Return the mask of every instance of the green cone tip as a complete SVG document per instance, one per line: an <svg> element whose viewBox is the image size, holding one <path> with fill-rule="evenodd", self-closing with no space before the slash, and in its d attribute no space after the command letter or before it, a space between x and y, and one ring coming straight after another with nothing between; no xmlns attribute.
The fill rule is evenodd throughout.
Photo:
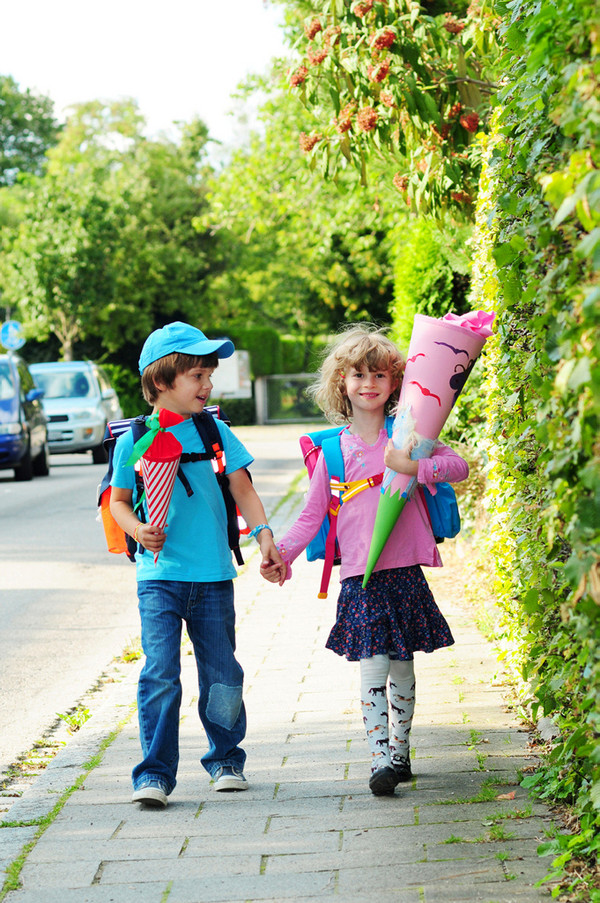
<svg viewBox="0 0 600 903"><path fill-rule="evenodd" d="M393 496L389 489L380 496L372 536L365 573L361 587L365 588L370 577L397 521L408 499L397 492Z"/></svg>

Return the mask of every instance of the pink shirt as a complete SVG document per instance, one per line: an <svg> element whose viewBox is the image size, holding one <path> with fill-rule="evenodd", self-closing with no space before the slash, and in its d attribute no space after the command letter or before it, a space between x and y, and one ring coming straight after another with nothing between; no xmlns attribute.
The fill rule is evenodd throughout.
<svg viewBox="0 0 600 903"><path fill-rule="evenodd" d="M394 569L418 564L437 567L443 565L431 530L428 514L421 494L418 490L412 499L407 502L377 563L375 570ZM362 491L342 505L338 517L338 537L342 558L340 579L364 574L381 487L375 486ZM304 508L296 521L276 546L289 566L306 547L316 534L328 509L330 496L329 479L323 455L320 455L311 480ZM383 455L389 437L383 428L375 445L369 446L360 438L345 430L341 435L341 447L345 465L345 481L353 481L373 476L384 471ZM448 447L440 443L436 447L430 459L420 459L418 466L418 483L426 485L434 495L436 482L459 482L467 478L469 471L467 462Z"/></svg>

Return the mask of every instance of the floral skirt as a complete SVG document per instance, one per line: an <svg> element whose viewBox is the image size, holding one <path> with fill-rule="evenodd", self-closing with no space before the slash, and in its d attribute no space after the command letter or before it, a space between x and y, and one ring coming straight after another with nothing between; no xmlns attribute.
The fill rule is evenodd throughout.
<svg viewBox="0 0 600 903"><path fill-rule="evenodd" d="M373 572L366 589L362 588L362 575L344 579L337 605L337 617L326 644L327 648L351 661L357 661L382 653L401 660L411 660L415 651L431 652L438 648L453 645L454 641L449 626L438 608L420 566L413 566Z"/></svg>

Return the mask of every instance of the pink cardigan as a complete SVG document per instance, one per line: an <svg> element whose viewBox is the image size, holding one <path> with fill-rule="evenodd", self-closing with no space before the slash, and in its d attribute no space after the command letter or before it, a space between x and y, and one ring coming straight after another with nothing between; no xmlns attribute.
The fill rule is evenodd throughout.
<svg viewBox="0 0 600 903"><path fill-rule="evenodd" d="M432 532L421 492L416 492L413 498L406 504L378 561L375 570L393 569L418 564L436 567L443 566ZM364 574L380 492L380 485L362 491L342 505L338 517L338 537L342 558L340 579ZM291 575L291 565L316 534L328 509L330 494L329 479L322 454L315 468L303 510L296 521L276 545L288 567L288 580ZM388 438L387 433L383 428L375 445L369 446L359 437L345 431L341 434L341 445L345 466L345 479L351 482L381 473L384 469L383 457ZM426 485L434 495L436 482L460 482L467 478L469 471L467 462L447 446L440 443L436 446L431 459L420 459L418 466L418 483Z"/></svg>

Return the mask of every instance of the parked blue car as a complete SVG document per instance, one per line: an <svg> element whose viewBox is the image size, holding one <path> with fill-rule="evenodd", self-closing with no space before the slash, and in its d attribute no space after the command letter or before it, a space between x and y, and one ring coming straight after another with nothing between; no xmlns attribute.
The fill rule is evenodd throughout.
<svg viewBox="0 0 600 903"><path fill-rule="evenodd" d="M47 422L41 402L43 390L37 387L26 363L15 354L0 355L0 469L14 469L15 479L20 481L31 480L34 475L47 476L50 471Z"/></svg>

